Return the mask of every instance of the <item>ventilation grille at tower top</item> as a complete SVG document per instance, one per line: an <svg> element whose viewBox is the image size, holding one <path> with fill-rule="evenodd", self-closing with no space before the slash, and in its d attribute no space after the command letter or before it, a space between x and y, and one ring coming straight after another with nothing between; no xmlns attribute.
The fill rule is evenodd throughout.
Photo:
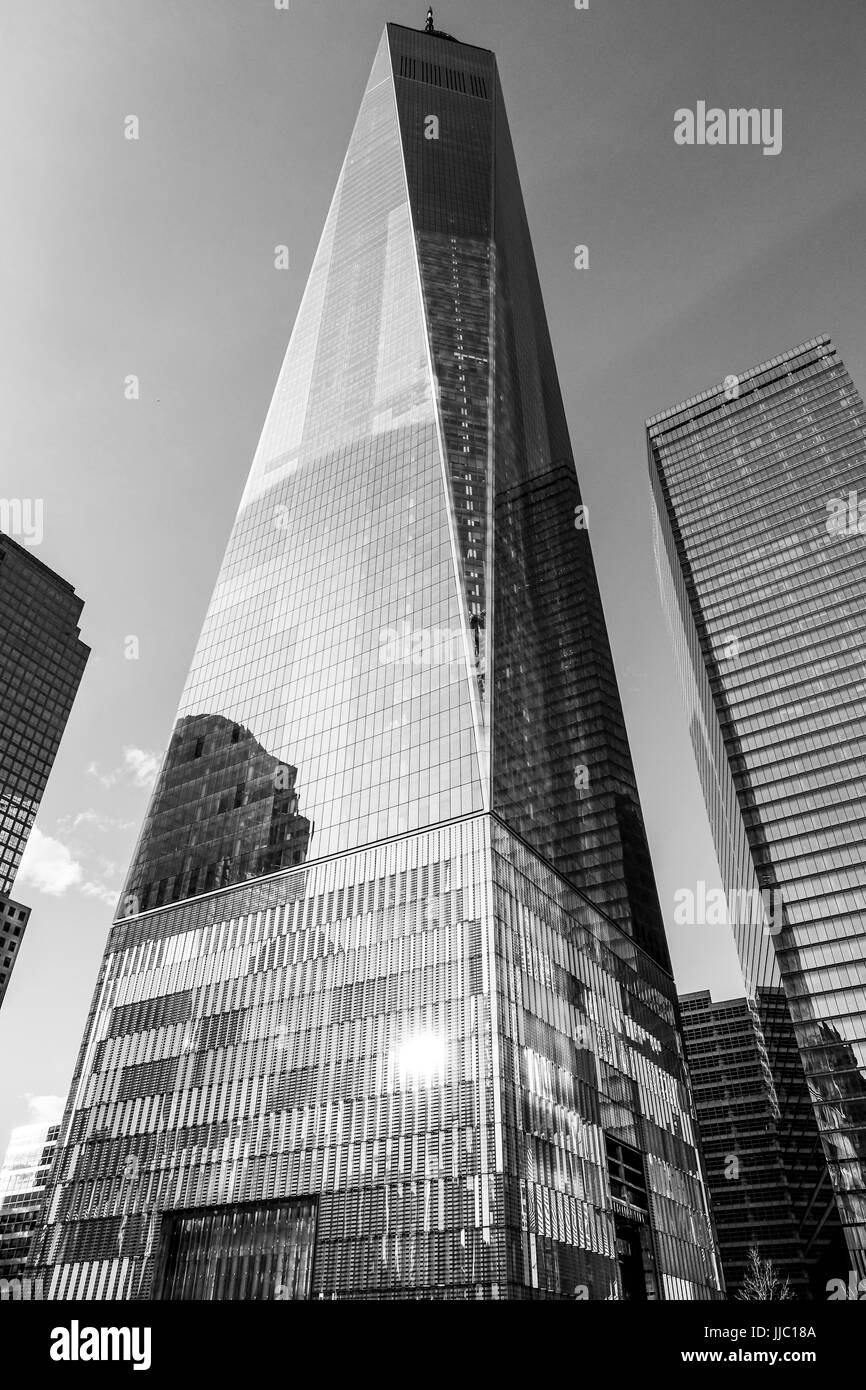
<svg viewBox="0 0 866 1390"><path fill-rule="evenodd" d="M467 73L434 63L401 55L399 76L405 78L483 99L490 100L485 77L472 73Z"/></svg>

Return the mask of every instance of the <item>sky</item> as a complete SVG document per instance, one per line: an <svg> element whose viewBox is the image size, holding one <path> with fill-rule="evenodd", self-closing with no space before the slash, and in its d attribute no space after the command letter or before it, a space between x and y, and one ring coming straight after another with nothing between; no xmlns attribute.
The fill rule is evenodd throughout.
<svg viewBox="0 0 866 1390"><path fill-rule="evenodd" d="M15 887L33 914L0 1016L0 1152L12 1126L51 1116L68 1088L111 919L245 481L382 29L388 19L423 28L427 0L248 0L5 0L0 13L0 126L0 497L43 499L45 533L36 555L73 584L85 602L81 635L93 650ZM455 0L436 6L437 26L497 53L572 438L678 986L729 998L743 989L728 929L672 926L676 890L720 883L655 577L644 424L647 417L822 332L831 334L861 391L866 385L863 250L866 239L863 67L866 13L860 0L593 0L581 11L569 0ZM698 105L782 109L782 150L676 144L674 112ZM289 269L276 270L274 247L289 246ZM588 267L575 269L575 246L588 246ZM126 378L139 377L139 400L126 399ZM139 139L124 138L135 115Z"/></svg>

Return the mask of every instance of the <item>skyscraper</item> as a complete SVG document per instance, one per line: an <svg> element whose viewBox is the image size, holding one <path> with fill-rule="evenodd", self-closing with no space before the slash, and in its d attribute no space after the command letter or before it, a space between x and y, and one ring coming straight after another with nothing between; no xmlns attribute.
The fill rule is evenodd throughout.
<svg viewBox="0 0 866 1390"><path fill-rule="evenodd" d="M660 569L690 714L690 728L749 991L784 983L854 1269L866 1273L866 859L864 855L866 744L863 734L866 617L866 438L865 406L829 337L819 337L652 418L647 427Z"/></svg>
<svg viewBox="0 0 866 1390"><path fill-rule="evenodd" d="M81 641L78 626L83 605L71 585L38 560L32 552L0 531L0 898L9 892L34 819L90 652Z"/></svg>
<svg viewBox="0 0 866 1390"><path fill-rule="evenodd" d="M378 51L105 956L63 1126L61 1158L37 1257L54 1297L705 1298L719 1289L661 917L494 55L434 30L423 32L389 24Z"/></svg>
<svg viewBox="0 0 866 1390"><path fill-rule="evenodd" d="M17 958L30 915L31 909L9 898L0 900L0 1004L1 1006Z"/></svg>
<svg viewBox="0 0 866 1390"><path fill-rule="evenodd" d="M5 992L30 911L8 901L14 879L46 785L90 651L80 639L78 624L83 607L73 588L34 556L32 551L0 531L0 935L0 1003Z"/></svg>
<svg viewBox="0 0 866 1390"><path fill-rule="evenodd" d="M12 1131L0 1174L0 1281L20 1280L25 1274L25 1264L31 1240L39 1222L45 1198L47 1181L56 1148L60 1127L56 1124L36 1123L17 1127ZM8 1292L4 1285L1 1297Z"/></svg>
<svg viewBox="0 0 866 1390"><path fill-rule="evenodd" d="M788 1279L794 1298L825 1298L827 1281L844 1268L845 1246L835 1200L783 990L760 988L757 999L746 997L713 1002L708 990L680 997L684 1036L727 1295L734 1298L741 1288L752 1247L772 1262L780 1277Z"/></svg>

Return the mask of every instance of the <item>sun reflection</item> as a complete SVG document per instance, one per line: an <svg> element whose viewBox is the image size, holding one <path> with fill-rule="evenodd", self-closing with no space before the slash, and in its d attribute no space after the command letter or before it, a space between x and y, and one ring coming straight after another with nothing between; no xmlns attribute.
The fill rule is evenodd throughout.
<svg viewBox="0 0 866 1390"><path fill-rule="evenodd" d="M397 1068L401 1081L406 1082L414 1081L420 1084L431 1084L435 1076L445 1072L446 1052L444 1041L433 1032L425 1032L404 1039L396 1053Z"/></svg>

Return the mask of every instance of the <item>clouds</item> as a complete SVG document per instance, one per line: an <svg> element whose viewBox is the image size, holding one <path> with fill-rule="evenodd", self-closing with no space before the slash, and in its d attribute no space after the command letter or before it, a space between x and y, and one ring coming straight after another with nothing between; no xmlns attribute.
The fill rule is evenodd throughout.
<svg viewBox="0 0 866 1390"><path fill-rule="evenodd" d="M121 763L106 773L95 762L90 764L86 773L113 795L107 799L110 809L85 808L66 814L56 822L56 838L33 826L14 884L59 899L72 891L113 909L119 897L118 862L127 863L129 855L127 832L135 828L137 822L116 812L126 810L132 789L151 789L161 762L160 754L132 745L123 746Z"/></svg>
<svg viewBox="0 0 866 1390"><path fill-rule="evenodd" d="M131 746L124 746L122 764L107 773L102 773L96 763L90 763L86 772L108 789L120 782L126 782L140 788L149 789L155 780L160 764L159 754Z"/></svg>
<svg viewBox="0 0 866 1390"><path fill-rule="evenodd" d="M73 816L62 817L58 822L58 827L65 832L74 832L84 827L92 828L101 832L106 832L118 830L123 831L134 827L137 822L122 819L100 813L93 809L89 809L77 813Z"/></svg>
<svg viewBox="0 0 866 1390"><path fill-rule="evenodd" d="M15 879L14 888L16 894L22 886L56 898L62 897L72 889L78 890L83 896L97 899L113 909L117 901L119 889L92 874L87 877L77 854L61 841L43 833L37 826L33 826ZM114 871L114 865L98 857L96 867L110 877Z"/></svg>
<svg viewBox="0 0 866 1390"><path fill-rule="evenodd" d="M50 896L59 897L82 882L83 872L80 864L60 841L42 833L38 827L34 825L21 860L15 882L15 892L22 886L31 887Z"/></svg>
<svg viewBox="0 0 866 1390"><path fill-rule="evenodd" d="M28 1105L29 1115L29 1124L49 1125L60 1123L65 1103L65 1097L54 1095L35 1095L31 1093L25 1093L25 1099Z"/></svg>
<svg viewBox="0 0 866 1390"><path fill-rule="evenodd" d="M85 896L97 899L108 907L113 909L116 905L119 894L117 889L105 883L91 882L86 882L81 885L80 891Z"/></svg>
<svg viewBox="0 0 866 1390"><path fill-rule="evenodd" d="M19 1105L22 1100L27 1104L28 1116L24 1123L15 1125L11 1130L3 1168L0 1172L0 1203L9 1195L21 1190L22 1175L32 1165L34 1144L40 1149L44 1145L46 1128L61 1122L66 1098L58 1095L26 1092L15 1097Z"/></svg>
<svg viewBox="0 0 866 1390"><path fill-rule="evenodd" d="M128 746L124 750L124 767L131 773L134 784L139 787L150 788L154 782L161 762L157 754Z"/></svg>

